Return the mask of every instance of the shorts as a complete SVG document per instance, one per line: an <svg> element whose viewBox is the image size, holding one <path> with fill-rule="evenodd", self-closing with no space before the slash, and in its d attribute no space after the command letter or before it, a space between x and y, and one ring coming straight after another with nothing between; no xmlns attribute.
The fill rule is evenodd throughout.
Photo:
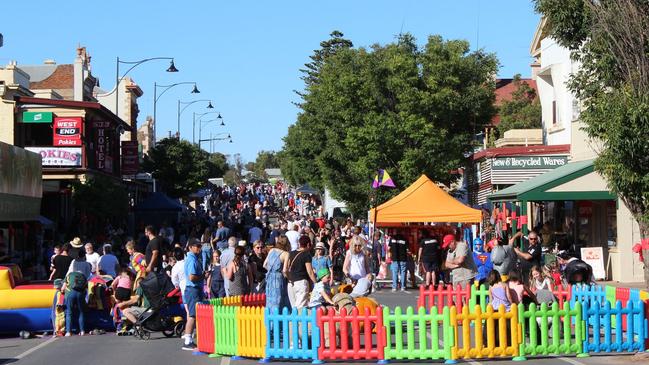
<svg viewBox="0 0 649 365"><path fill-rule="evenodd" d="M186 286L183 296L183 303L187 305L187 311L189 317L196 317L196 305L200 303L203 299L203 291L202 287L194 287Z"/></svg>
<svg viewBox="0 0 649 365"><path fill-rule="evenodd" d="M422 265L424 269L425 272L430 273L435 272L439 272L440 269L438 264L434 262L432 262L422 261Z"/></svg>
<svg viewBox="0 0 649 365"><path fill-rule="evenodd" d="M127 308L128 312L132 314L135 318L139 318L146 310L148 308L143 307L133 306Z"/></svg>
<svg viewBox="0 0 649 365"><path fill-rule="evenodd" d="M128 288L121 287L117 287L115 294L115 298L118 300L123 301L127 301L130 299L131 295L131 290Z"/></svg>

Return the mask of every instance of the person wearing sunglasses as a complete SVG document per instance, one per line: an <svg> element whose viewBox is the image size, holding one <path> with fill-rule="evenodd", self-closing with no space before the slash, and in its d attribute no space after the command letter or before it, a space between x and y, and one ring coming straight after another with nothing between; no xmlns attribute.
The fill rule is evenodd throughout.
<svg viewBox="0 0 649 365"><path fill-rule="evenodd" d="M523 282L528 282L529 280L531 268L535 266L541 266L542 254L542 249L539 240L539 235L534 231L530 231L527 237L523 236L523 233L520 231L510 238L510 245L514 246L514 251L518 257L518 260L521 273L523 277ZM522 237L523 241L523 249L518 248L514 243L518 237Z"/></svg>

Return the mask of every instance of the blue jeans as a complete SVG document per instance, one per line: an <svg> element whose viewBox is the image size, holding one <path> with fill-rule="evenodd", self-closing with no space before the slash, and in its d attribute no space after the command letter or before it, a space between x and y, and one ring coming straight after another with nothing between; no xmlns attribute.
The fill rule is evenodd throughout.
<svg viewBox="0 0 649 365"><path fill-rule="evenodd" d="M404 261L393 261L390 266L391 271L392 275L392 289L397 289L397 282L399 279L402 289L405 289L406 277L406 269L407 263Z"/></svg>
<svg viewBox="0 0 649 365"><path fill-rule="evenodd" d="M213 252L211 244L207 243L203 243L201 249L201 255L203 271L207 272L212 260L212 254Z"/></svg>
<svg viewBox="0 0 649 365"><path fill-rule="evenodd" d="M74 290L71 290L65 293L65 298L64 298L66 307L65 312L66 323L65 321L66 332L71 332L73 315L75 310L78 311L78 315L79 329L80 332L85 332L84 319L85 295L85 291L83 292L78 291Z"/></svg>

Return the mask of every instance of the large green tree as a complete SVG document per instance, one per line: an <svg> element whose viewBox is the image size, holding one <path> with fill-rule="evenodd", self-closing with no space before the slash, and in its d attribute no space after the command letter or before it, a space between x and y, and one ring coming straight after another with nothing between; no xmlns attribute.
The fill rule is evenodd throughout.
<svg viewBox="0 0 649 365"><path fill-rule="evenodd" d="M594 166L606 179L609 187L618 195L639 223L642 239L649 237L649 137L649 47L649 2L645 0L535 0L536 8L547 20L548 31L558 42L572 51L572 57L581 65L578 72L572 75L569 85L570 90L575 93L583 106L580 117L590 138L599 143L600 150ZM644 250L645 282L649 288L649 250Z"/></svg>
<svg viewBox="0 0 649 365"><path fill-rule="evenodd" d="M208 178L222 176L227 166L224 156L217 154L210 154L190 142L176 138L165 138L157 143L144 158L143 165L144 171L152 173L158 184L164 192L173 197L183 197L205 185Z"/></svg>
<svg viewBox="0 0 649 365"><path fill-rule="evenodd" d="M99 233L105 226L104 222L108 220L114 223L121 224L126 217L128 212L129 197L126 188L114 179L101 175L97 175L83 182L77 180L71 183L72 191L72 197L75 209L82 215L88 217L88 226L80 228L82 234L92 234Z"/></svg>
<svg viewBox="0 0 649 365"><path fill-rule="evenodd" d="M515 88L511 95L511 99L503 101L499 108L499 115L501 120L497 128L499 137L502 137L506 131L513 129L527 129L542 128L541 117L541 106L536 91L525 82L521 81L521 74L516 74L512 82Z"/></svg>
<svg viewBox="0 0 649 365"><path fill-rule="evenodd" d="M373 193L370 187L372 177L378 168L385 168L401 188L406 187L423 173L435 180L450 184L452 177L448 172L460 166L473 147L473 137L494 115L494 86L492 80L498 66L495 56L481 51L471 52L468 42L455 40L447 41L438 36L430 36L423 47L417 46L415 38L408 34L399 36L396 42L385 45L374 45L369 48L352 48L351 41L342 42L342 33L334 33L330 42L323 42L324 46L338 44L336 48L317 51L314 56L323 55L306 74L299 114L296 123L289 128L280 160L284 176L293 184L308 182L318 188L329 187L336 198L346 201L354 212L363 214L369 207ZM397 191L379 192L378 202L385 200Z"/></svg>

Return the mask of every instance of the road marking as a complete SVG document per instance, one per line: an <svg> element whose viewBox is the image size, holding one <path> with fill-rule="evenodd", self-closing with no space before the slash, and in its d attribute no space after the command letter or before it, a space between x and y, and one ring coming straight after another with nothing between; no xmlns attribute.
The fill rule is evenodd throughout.
<svg viewBox="0 0 649 365"><path fill-rule="evenodd" d="M48 340L24 352L19 355L13 358L19 360L36 351L48 345L58 339L56 338L58 337L53 337Z"/></svg>
<svg viewBox="0 0 649 365"><path fill-rule="evenodd" d="M571 358L552 356L557 359L558 359L573 365L587 365L577 360Z"/></svg>
<svg viewBox="0 0 649 365"><path fill-rule="evenodd" d="M221 358L220 365L230 365L230 359L231 361L230 357L225 356Z"/></svg>

